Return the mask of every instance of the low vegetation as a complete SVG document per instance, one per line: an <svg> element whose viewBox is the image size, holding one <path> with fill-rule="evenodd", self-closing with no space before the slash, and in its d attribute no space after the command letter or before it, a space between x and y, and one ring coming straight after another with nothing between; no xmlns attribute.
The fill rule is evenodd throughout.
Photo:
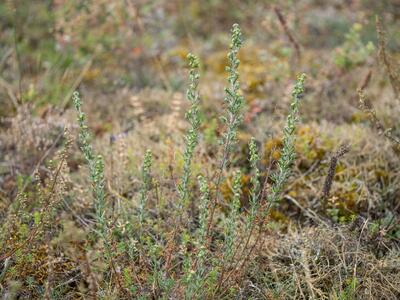
<svg viewBox="0 0 400 300"><path fill-rule="evenodd" d="M1 113L0 150L0 295L6 299L400 299L400 133L398 123L399 68L396 63L396 41L389 42L390 34L398 23L395 13L388 13L393 1L375 6L367 1L354 1L348 19L359 10L364 23L341 23L323 15L324 4L315 1L279 6L273 0L269 4L228 1L232 8L219 1L182 7L177 1L137 4L123 1L90 3L55 1L31 4L22 0L0 4L1 25L6 33L2 38L12 48L1 47L1 97L8 100ZM312 30L327 30L333 36L313 47ZM263 27L269 39L268 45L255 42L263 39L251 20ZM212 8L227 19L216 21L206 15ZM37 20L53 25L51 33L42 31ZM232 23L229 39L218 29ZM164 25L158 33L152 19ZM234 20L239 20L247 29L245 34ZM29 10L35 12L38 20L29 19ZM251 18L235 4L254 13ZM208 19L211 23L201 26L195 22ZM181 40L167 43L165 35ZM335 8L325 5L337 14L341 4ZM170 22L162 13L175 17Z"/></svg>

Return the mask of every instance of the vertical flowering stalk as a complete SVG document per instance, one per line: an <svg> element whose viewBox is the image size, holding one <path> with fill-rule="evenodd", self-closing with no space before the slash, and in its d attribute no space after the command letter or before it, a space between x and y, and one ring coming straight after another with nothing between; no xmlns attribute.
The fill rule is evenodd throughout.
<svg viewBox="0 0 400 300"><path fill-rule="evenodd" d="M226 124L227 130L224 136L225 148L226 156L228 156L231 149L236 140L237 130L238 126L241 124L243 117L243 112L244 100L243 96L239 93L240 89L239 74L238 70L240 61L237 57L239 51L243 43L241 30L238 24L234 24L232 28L232 33L230 50L228 54L229 66L226 68L229 73L228 79L229 85L225 90L226 95L224 99L227 109L227 115L223 117L223 120ZM222 161L225 168L226 159Z"/></svg>
<svg viewBox="0 0 400 300"><path fill-rule="evenodd" d="M304 73L298 76L297 80L292 93L292 102L290 107L290 111L287 117L286 124L283 130L283 146L281 156L278 161L278 171L272 176L273 182L270 193L267 197L269 204L268 208L264 211L264 215L268 214L269 207L273 206L279 203L282 191L290 175L292 164L296 157L295 144L296 135L295 134L296 126L299 121L299 110L300 100L304 92L304 83L306 75Z"/></svg>
<svg viewBox="0 0 400 300"><path fill-rule="evenodd" d="M278 163L278 169L274 175L272 176L273 182L270 193L267 196L268 205L260 214L260 221L257 240L258 242L259 238L263 231L264 220L268 214L271 207L279 203L282 191L291 173L291 167L296 156L295 149L295 134L296 126L299 121L299 110L300 100L304 92L305 73L298 76L298 77L292 93L292 101L289 112L283 132L283 148ZM257 242L254 243L246 255L244 255L250 240L250 237L255 224L253 221L250 225L250 230L243 248L240 258L233 267L231 272L224 278L222 272L217 290L229 279L240 264L239 270L244 270L249 257L257 245ZM254 169L259 158L256 150L255 143L250 142L250 161ZM253 187L251 193L251 205L256 204L254 196L258 196L259 184L253 181ZM257 170L255 176L253 176L254 179L259 176Z"/></svg>
<svg viewBox="0 0 400 300"><path fill-rule="evenodd" d="M191 165L194 152L198 142L199 136L198 132L200 125L199 106L200 102L200 98L198 90L199 78L200 78L199 71L199 61L197 57L191 54L187 55L190 70L189 73L189 86L186 94L187 98L191 105L186 114L186 118L190 125L189 129L185 136L184 164L183 169L183 173L179 186L178 184L179 200L179 209L187 205L188 195L188 187L191 174Z"/></svg>
<svg viewBox="0 0 400 300"><path fill-rule="evenodd" d="M95 200L94 204L96 216L96 221L99 227L99 233L102 238L105 238L106 232L105 205L104 176L104 163L101 155L96 156L90 143L90 134L87 126L85 113L81 109L81 104L82 104L79 93L76 90L73 94L73 100L75 108L78 114L79 134L80 149L83 153L89 168L89 173L92 184L92 192Z"/></svg>
<svg viewBox="0 0 400 300"><path fill-rule="evenodd" d="M247 237L242 249L242 254L246 250L248 246L255 227L255 222L257 215L259 212L260 203L258 198L260 189L260 172L257 165L260 159L258 152L257 146L254 138L251 138L249 145L250 155L249 159L253 174L250 179L251 184L252 186L250 190L250 197L249 201L250 207L248 215L246 220L245 227L245 232L247 232Z"/></svg>
<svg viewBox="0 0 400 300"><path fill-rule="evenodd" d="M186 256L184 264L186 281L185 299L192 299L196 296L199 297L201 293L200 289L204 280L204 276L206 272L205 267L205 262L207 250L206 246L207 232L208 208L210 196L209 186L206 179L202 175L198 175L198 180L201 196L200 195L199 216L199 227L196 233L194 243L197 250L196 256L192 259L187 258Z"/></svg>
<svg viewBox="0 0 400 300"><path fill-rule="evenodd" d="M205 256L203 255L205 250L204 246L206 241L206 234L207 226L208 212L209 212L208 208L210 197L210 193L208 184L206 179L201 175L199 177L198 175L198 180L200 188L200 193L201 193L199 209L200 213L199 220L199 224L200 224L198 232L198 244L202 250L199 253L200 258L201 257Z"/></svg>
<svg viewBox="0 0 400 300"><path fill-rule="evenodd" d="M150 190L151 184L151 176L150 172L152 164L152 152L148 149L145 154L143 163L141 168L141 172L142 186L140 190L139 199L139 221L140 227L142 230L145 214L145 208L148 198L148 191Z"/></svg>
<svg viewBox="0 0 400 300"><path fill-rule="evenodd" d="M224 227L225 231L224 250L224 264L229 263L233 257L234 251L233 247L235 242L235 238L237 235L237 231L239 216L240 204L240 200L242 184L241 182L242 176L241 172L237 171L234 177L233 186L233 195L232 200L230 204L229 213L226 223Z"/></svg>
<svg viewBox="0 0 400 300"><path fill-rule="evenodd" d="M238 24L234 24L231 31L231 41L230 50L228 54L229 65L226 68L229 74L228 79L229 86L225 90L226 95L224 99L226 106L226 114L221 118L226 125L226 131L222 138L223 149L222 158L217 172L216 187L216 193L211 210L208 224L207 235L209 236L212 226L213 219L218 199L220 192L219 188L222 180L224 170L229 160L229 158L232 148L236 141L238 127L242 123L243 115L244 99L240 92L239 72L238 71L240 61L237 57L239 51L243 43L241 30Z"/></svg>
<svg viewBox="0 0 400 300"><path fill-rule="evenodd" d="M250 192L250 210L246 226L246 230L250 228L254 221L258 212L259 204L258 198L260 189L260 182L259 180L260 176L260 172L257 165L260 159L258 152L257 146L254 138L252 138L249 143L250 157L249 159L253 173L250 180L252 185Z"/></svg>
<svg viewBox="0 0 400 300"><path fill-rule="evenodd" d="M179 214L179 219L182 219L182 209L188 206L189 202L189 186L191 174L191 165L195 149L198 144L199 136L200 119L199 112L200 96L198 90L200 76L199 71L199 59L194 55L189 53L187 56L189 68L189 85L186 94L187 99L190 103L190 107L185 116L190 126L185 136L185 149L183 155L184 162L183 171L180 182L178 185L179 200L177 213ZM194 242L199 250L194 259L190 253L185 254L183 266L185 274L185 286L186 284L185 297L191 300L195 295L201 283L202 276L204 272L202 268L205 254L202 248L202 241L203 237L202 230L203 226L200 225L199 233L197 235ZM203 177L199 177L200 188L202 193L200 204L200 224L204 223L204 214L207 214L208 188L206 181ZM198 267L194 270L193 265L198 262ZM189 241L183 238L184 246ZM190 240L192 236L188 235L187 238ZM176 222L177 227L180 222Z"/></svg>

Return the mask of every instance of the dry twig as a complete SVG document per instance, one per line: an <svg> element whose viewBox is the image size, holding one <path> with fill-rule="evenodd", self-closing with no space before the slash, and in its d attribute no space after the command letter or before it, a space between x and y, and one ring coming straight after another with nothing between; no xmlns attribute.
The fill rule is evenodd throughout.
<svg viewBox="0 0 400 300"><path fill-rule="evenodd" d="M349 145L345 144L344 144L339 147L339 149L334 154L331 158L327 176L325 180L323 191L323 199L327 199L329 196L335 173L338 160L341 157L349 151Z"/></svg>
<svg viewBox="0 0 400 300"><path fill-rule="evenodd" d="M394 62L389 56L386 50L386 43L385 34L380 17L376 15L376 28L378 39L378 55L379 59L384 65L387 72L388 73L395 97L398 99L400 94L400 77L397 71L397 67Z"/></svg>
<svg viewBox="0 0 400 300"><path fill-rule="evenodd" d="M295 50L296 56L298 61L300 60L301 56L300 44L298 42L294 37L290 30L289 29L285 18L282 13L278 7L274 7L274 10L284 31L287 36L289 40L289 41Z"/></svg>

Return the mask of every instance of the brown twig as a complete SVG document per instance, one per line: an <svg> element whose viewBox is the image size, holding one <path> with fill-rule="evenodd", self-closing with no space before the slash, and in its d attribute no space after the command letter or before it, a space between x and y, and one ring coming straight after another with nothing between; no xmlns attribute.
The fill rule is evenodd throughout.
<svg viewBox="0 0 400 300"><path fill-rule="evenodd" d="M296 39L294 37L288 27L287 22L280 9L276 6L273 8L283 29L291 44L295 50L296 56L298 61L300 60L301 56L301 50L300 45Z"/></svg>
<svg viewBox="0 0 400 300"><path fill-rule="evenodd" d="M376 28L378 39L378 56L380 60L384 65L389 76L395 97L398 99L400 94L400 77L398 73L394 68L394 62L390 58L386 51L386 43L385 34L380 17L376 15Z"/></svg>
<svg viewBox="0 0 400 300"><path fill-rule="evenodd" d="M339 158L341 157L349 151L349 146L348 144L344 144L339 147L339 148L334 154L331 158L327 176L326 177L323 189L323 199L328 199L331 188L336 170L337 163Z"/></svg>
<svg viewBox="0 0 400 300"><path fill-rule="evenodd" d="M378 132L379 135L383 135L391 141L398 147L400 147L400 139L392 134L391 129L391 128L386 129L380 120L377 116L376 112L372 104L366 96L364 90L360 89L358 91L359 100L360 104L360 108L363 112L367 114L371 122L375 128Z"/></svg>
<svg viewBox="0 0 400 300"><path fill-rule="evenodd" d="M14 29L13 34L14 44L14 48L15 52L18 71L18 88L19 92L18 99L19 104L22 103L22 82L23 78L22 69L22 65L20 52L18 46L18 38L20 34L21 36L21 27L19 22L18 5L18 1L15 2L14 13Z"/></svg>
<svg viewBox="0 0 400 300"><path fill-rule="evenodd" d="M370 82L372 75L372 70L370 69L364 78L364 79L361 84L359 89L364 90L366 89Z"/></svg>

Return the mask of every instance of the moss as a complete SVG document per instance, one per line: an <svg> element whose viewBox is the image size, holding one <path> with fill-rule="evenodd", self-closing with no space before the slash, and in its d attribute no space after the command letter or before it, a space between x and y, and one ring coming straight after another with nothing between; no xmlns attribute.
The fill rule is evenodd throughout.
<svg viewBox="0 0 400 300"><path fill-rule="evenodd" d="M247 174L242 174L241 178L242 192L240 200L241 204L241 208L247 207L249 202L250 193L251 185L251 176ZM223 197L227 203L231 202L233 198L232 183L233 185L233 176L229 176L221 185L220 190L221 188L221 193Z"/></svg>
<svg viewBox="0 0 400 300"><path fill-rule="evenodd" d="M353 220L354 216L359 214L359 210L358 201L359 197L358 192L354 190L345 191L347 190L342 190L336 192L332 197L328 199L328 202L326 212L332 219L336 222L344 223Z"/></svg>
<svg viewBox="0 0 400 300"><path fill-rule="evenodd" d="M376 179L377 182L381 182L382 184L387 185L389 184L391 175L390 174L387 169L382 168L378 168L374 170L374 172Z"/></svg>
<svg viewBox="0 0 400 300"><path fill-rule="evenodd" d="M298 129L298 133L296 143L296 151L298 154L298 163L300 168L305 170L309 168L315 161L323 159L329 148L322 141L320 132L313 127L307 125L303 125Z"/></svg>
<svg viewBox="0 0 400 300"><path fill-rule="evenodd" d="M368 121L368 115L365 113L361 111L357 111L353 113L351 117L351 121L355 123L361 123L367 121Z"/></svg>
<svg viewBox="0 0 400 300"><path fill-rule="evenodd" d="M297 136L295 144L297 157L297 163L302 170L306 170L315 162L323 159L330 150L332 150L334 142L327 137L326 137L318 130L316 128L309 125L303 125L298 128L297 132ZM263 163L268 166L271 161L277 161L280 157L280 153L282 146L281 137L276 137L267 140L264 144L264 152Z"/></svg>
<svg viewBox="0 0 400 300"><path fill-rule="evenodd" d="M271 162L276 161L280 158L281 154L280 152L283 146L281 138L271 138L264 143L264 155L262 160L263 164L268 166Z"/></svg>
<svg viewBox="0 0 400 300"><path fill-rule="evenodd" d="M280 211L276 209L271 209L269 217L272 220L276 222L284 224L288 224L289 223L289 219L285 214Z"/></svg>

